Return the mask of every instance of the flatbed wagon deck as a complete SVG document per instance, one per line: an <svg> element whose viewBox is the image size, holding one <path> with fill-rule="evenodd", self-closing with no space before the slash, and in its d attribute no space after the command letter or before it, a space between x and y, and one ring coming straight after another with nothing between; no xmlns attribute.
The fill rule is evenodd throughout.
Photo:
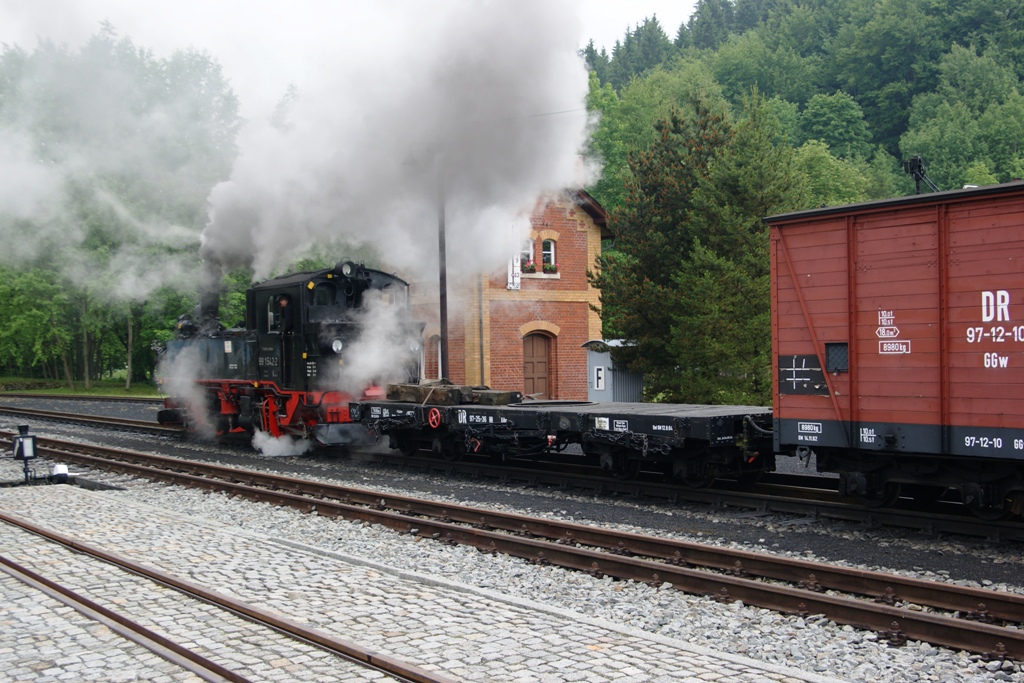
<svg viewBox="0 0 1024 683"><path fill-rule="evenodd" d="M719 474L735 474L774 467L770 407L635 403L608 403L545 401L512 402L500 405L473 403L473 392L465 392L466 401L444 405L383 399L350 403L350 415L377 435L388 436L390 446L410 453L425 447L449 459L469 452L519 458L563 449L569 444L579 444L585 456L595 457L603 468L617 475L631 475L644 462L665 462L672 472L684 478L712 479Z"/></svg>

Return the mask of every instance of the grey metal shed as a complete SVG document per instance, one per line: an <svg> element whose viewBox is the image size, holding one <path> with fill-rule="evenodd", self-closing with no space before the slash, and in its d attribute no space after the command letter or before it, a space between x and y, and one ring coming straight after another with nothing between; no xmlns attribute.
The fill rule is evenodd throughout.
<svg viewBox="0 0 1024 683"><path fill-rule="evenodd" d="M642 374L616 367L611 358L610 348L623 346L622 340L589 340L581 346L587 350L588 386L588 400L596 402L642 402Z"/></svg>

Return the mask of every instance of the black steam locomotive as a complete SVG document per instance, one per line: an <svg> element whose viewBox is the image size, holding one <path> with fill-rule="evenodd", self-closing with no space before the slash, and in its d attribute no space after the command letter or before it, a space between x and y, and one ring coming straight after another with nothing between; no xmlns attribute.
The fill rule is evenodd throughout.
<svg viewBox="0 0 1024 683"><path fill-rule="evenodd" d="M162 387L169 397L157 419L163 425L183 425L210 435L263 432L275 437L287 435L311 439L328 446L349 444L362 439L366 429L350 421L348 405L352 399L380 396L384 382L415 381L419 374L422 325L410 321L408 283L396 276L344 260L331 269L285 275L256 284L246 292L246 318L243 327L225 329L218 321L218 293L204 293L196 316L183 316L178 323L178 338L167 343L160 374Z"/></svg>

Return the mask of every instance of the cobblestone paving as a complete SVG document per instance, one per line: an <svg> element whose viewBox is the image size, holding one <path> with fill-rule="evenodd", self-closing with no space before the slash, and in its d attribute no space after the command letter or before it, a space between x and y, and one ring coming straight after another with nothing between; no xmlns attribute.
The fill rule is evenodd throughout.
<svg viewBox="0 0 1024 683"><path fill-rule="evenodd" d="M4 556L101 604L253 681L378 681L382 683L393 679L341 659L322 650L287 637L100 561L92 560L15 527L0 524L0 547ZM56 600L47 597L6 574L0 573L0 593L4 604L12 607L1 622L4 636L0 636L0 663L5 664L0 680L191 681L201 679L120 636Z"/></svg>
<svg viewBox="0 0 1024 683"><path fill-rule="evenodd" d="M453 586L409 579L369 566L347 563L336 557L302 551L217 524L171 514L118 499L116 495L85 491L67 486L0 488L0 508L51 528L60 529L78 539L133 558L371 648L425 668L439 670L452 677L476 681L582 681L597 683L608 681L780 683L823 682L833 679L693 647L684 643L620 628L578 615L458 589ZM155 624L173 627L179 617L179 597L165 596L166 604L150 616ZM93 581L94 587L115 602L132 590L129 586ZM209 628L211 641L230 619L210 614L202 626L191 625L185 628ZM0 539L5 554L11 553L10 531L4 531ZM254 653L253 667L274 664ZM7 652L10 630L4 629L0 644ZM296 663L313 668L313 658ZM268 675L265 680L288 680Z"/></svg>

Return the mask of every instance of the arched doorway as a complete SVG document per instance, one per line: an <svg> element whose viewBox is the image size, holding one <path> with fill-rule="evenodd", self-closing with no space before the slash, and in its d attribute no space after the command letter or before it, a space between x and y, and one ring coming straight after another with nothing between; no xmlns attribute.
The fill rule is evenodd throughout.
<svg viewBox="0 0 1024 683"><path fill-rule="evenodd" d="M550 339L546 336L539 334L529 334L523 338L524 394L539 399L546 399L550 397L549 385L550 349Z"/></svg>

